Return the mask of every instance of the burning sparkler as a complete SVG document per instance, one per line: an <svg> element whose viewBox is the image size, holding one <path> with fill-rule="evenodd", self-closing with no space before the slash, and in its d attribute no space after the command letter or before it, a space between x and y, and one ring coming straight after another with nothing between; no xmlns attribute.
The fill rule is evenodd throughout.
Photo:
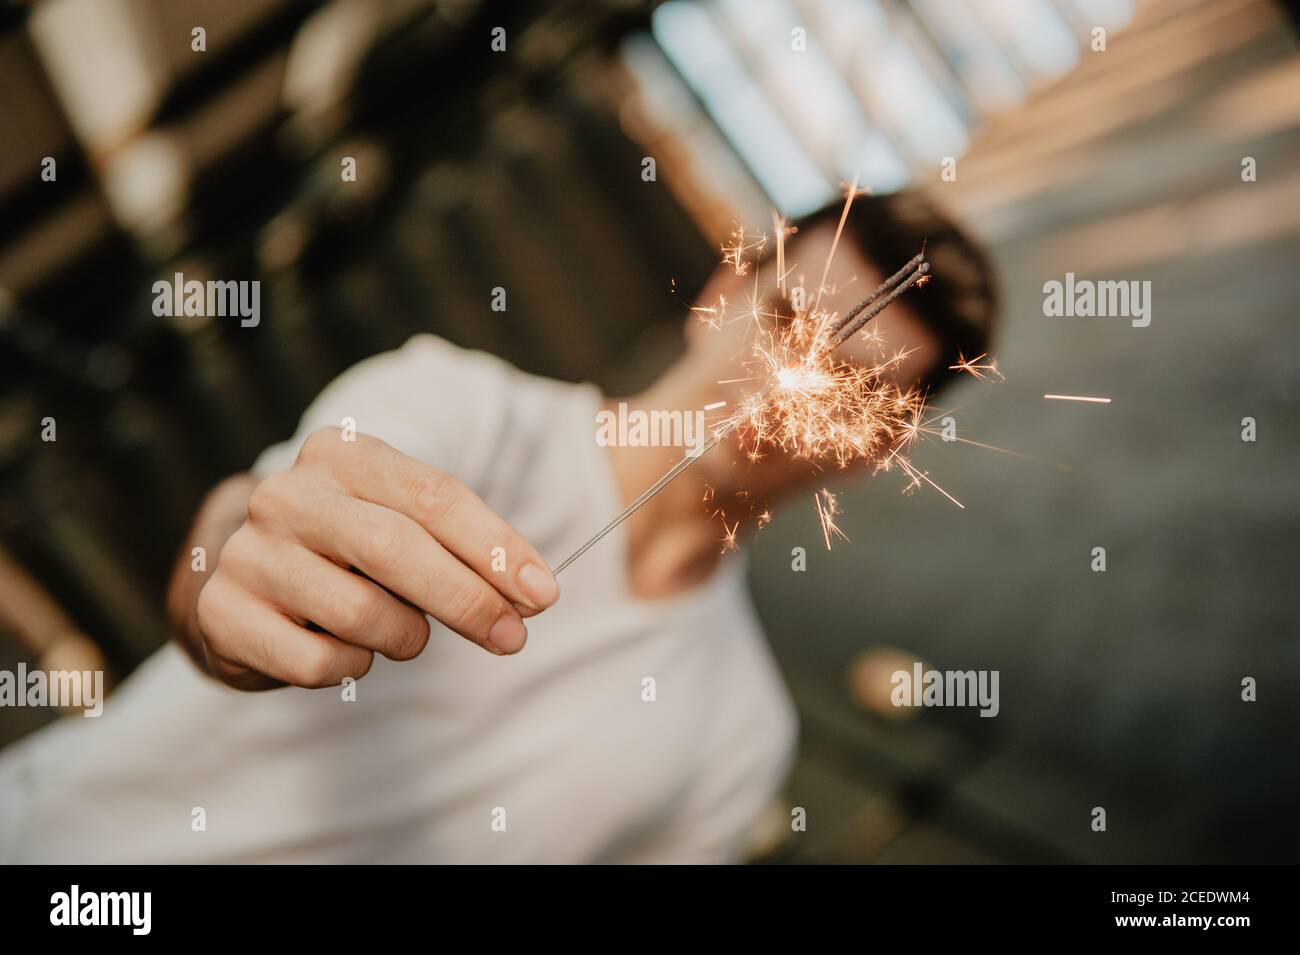
<svg viewBox="0 0 1300 955"><path fill-rule="evenodd" d="M926 284L930 268L921 251L843 316L821 306L822 291L856 188L850 188L817 294L810 303L792 301L792 315L761 315L755 305L746 315L755 322L753 347L748 364L755 380L764 383L715 428L711 437L677 462L620 513L554 569L557 575L630 517L698 459L737 432L743 452L755 461L769 448L803 458L833 460L841 469L858 459L874 461L879 470L900 466L916 486L923 482L939 487L906 460L906 451L920 433L924 396L918 389L898 386L889 375L906 358L906 351L883 357L873 365L853 364L836 358L834 353L909 289ZM723 261L739 275L747 274L766 249L767 236L737 229L723 248ZM834 496L824 490L815 502L828 548L834 535L846 538L834 523L837 507ZM776 219L774 226L777 249L777 290L785 295L784 225ZM727 320L725 299L716 306L695 308L699 320L719 329ZM723 550L734 548L739 524L723 518ZM868 340L879 343L879 337L868 333Z"/></svg>
<svg viewBox="0 0 1300 955"><path fill-rule="evenodd" d="M821 305L829 271L856 191L856 182L849 190L813 301L789 294L784 239L794 231L774 214L775 290L785 309L760 311L756 265L768 248L769 236L737 228L722 247L723 260L739 277L755 272L754 303L732 316L726 299L692 308L699 321L716 330L735 320L752 321L752 343L746 364L749 375L718 384L755 381L755 391L737 402L718 401L705 406L709 413L730 406L729 413L714 426L710 439L695 447L555 569L557 575L624 522L700 458L734 434L747 458L754 463L771 450L844 468L861 460L879 472L899 468L909 480L905 492L929 486L961 509L964 505L909 460L910 451L922 437L936 436L1034 461L1030 456L935 430L925 416L926 396L919 388L899 386L893 375L909 353L884 354L883 337L867 325L907 291L928 283L930 268L923 249L843 316ZM848 540L835 521L840 512L836 497L824 488L813 496L823 540L829 550L835 537ZM949 369L987 383L1005 380L996 362L985 353L969 359L960 353ZM859 334L881 357L865 364L837 359L836 350ZM711 516L721 519L723 551L736 548L740 523L716 505ZM1046 394L1045 399L1108 404L1111 398ZM759 529L772 520L769 510L755 516ZM713 488L706 489L705 501L713 501Z"/></svg>

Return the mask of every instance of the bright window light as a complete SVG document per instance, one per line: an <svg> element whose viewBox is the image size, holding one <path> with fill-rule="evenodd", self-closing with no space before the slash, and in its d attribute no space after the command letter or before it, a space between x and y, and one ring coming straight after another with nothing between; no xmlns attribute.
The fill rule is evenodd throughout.
<svg viewBox="0 0 1300 955"><path fill-rule="evenodd" d="M652 18L652 30L657 41L741 156L745 159L766 192L783 214L795 216L816 210L834 194L832 184L827 181L789 127L775 111L720 30L713 16L691 0L674 0L657 8Z"/></svg>

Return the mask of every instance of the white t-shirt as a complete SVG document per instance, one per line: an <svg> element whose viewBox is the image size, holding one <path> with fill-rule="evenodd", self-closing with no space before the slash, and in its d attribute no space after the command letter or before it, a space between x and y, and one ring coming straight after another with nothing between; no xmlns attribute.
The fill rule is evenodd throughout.
<svg viewBox="0 0 1300 955"><path fill-rule="evenodd" d="M789 766L796 731L793 710L754 614L734 555L704 586L667 600L648 602L633 597L625 576L625 537L617 530L564 572L560 603L529 622L530 641L516 657L495 657L435 624L426 650L414 661L393 662L379 656L348 702L339 688L240 693L201 675L175 645L156 652L106 701L102 717L62 719L0 753L0 862L352 861L429 862L728 861L738 858L754 819L769 805ZM555 564L621 509L604 450L594 443L597 390L527 376L491 356L462 350L432 336L417 336L400 349L362 362L333 382L309 408L294 439L265 451L254 470L262 474L288 467L308 432L353 417L357 428L462 479ZM643 679L654 679L655 701L643 701Z"/></svg>

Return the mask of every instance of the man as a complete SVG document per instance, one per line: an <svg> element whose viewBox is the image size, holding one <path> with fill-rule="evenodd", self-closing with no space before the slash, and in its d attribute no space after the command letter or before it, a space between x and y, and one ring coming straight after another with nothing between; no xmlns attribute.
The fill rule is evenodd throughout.
<svg viewBox="0 0 1300 955"><path fill-rule="evenodd" d="M204 677L173 646L154 655L109 702L98 721L65 721L9 750L0 764L0 859L51 861L731 861L743 858L747 835L784 780L796 736L793 712L746 595L739 561L724 556L701 499L780 498L807 487L810 465L773 453L753 464L728 443L713 450L563 575L564 594L549 570L681 457L682 448L598 446L596 415L613 403L591 388L537 379L429 336L418 336L397 351L361 362L330 385L306 412L296 435L211 492L179 556L168 600L178 639ZM915 194L857 199L828 276L826 293L842 311L926 244L934 280L876 321L887 346L908 355L894 370L900 384L938 384L958 355L981 353L995 307L989 271L980 253ZM687 411L744 397L740 369L745 323L692 329L682 358L628 408ZM835 236L838 208L808 220L789 244L786 259L815 286ZM754 281L722 270L702 298L742 297ZM209 554L205 573L190 569L198 546Z"/></svg>

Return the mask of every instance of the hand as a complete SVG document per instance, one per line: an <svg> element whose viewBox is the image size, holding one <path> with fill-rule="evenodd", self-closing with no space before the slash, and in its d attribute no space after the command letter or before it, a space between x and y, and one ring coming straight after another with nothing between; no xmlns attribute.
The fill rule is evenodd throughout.
<svg viewBox="0 0 1300 955"><path fill-rule="evenodd" d="M240 689L261 689L284 684L320 688L365 675L376 651L394 660L408 660L421 653L430 635L426 614L496 655L518 653L527 638L521 612L530 616L552 605L559 595L554 578L534 548L460 481L398 452L380 440L362 435L345 442L338 427L312 432L291 469L268 477L240 495L246 506L242 521L221 547L215 568L191 601L187 548L173 577L170 601L174 618L193 655L216 677ZM205 525L222 524L222 517L205 518L201 512L193 537L200 540ZM225 526L235 526L226 502Z"/></svg>

